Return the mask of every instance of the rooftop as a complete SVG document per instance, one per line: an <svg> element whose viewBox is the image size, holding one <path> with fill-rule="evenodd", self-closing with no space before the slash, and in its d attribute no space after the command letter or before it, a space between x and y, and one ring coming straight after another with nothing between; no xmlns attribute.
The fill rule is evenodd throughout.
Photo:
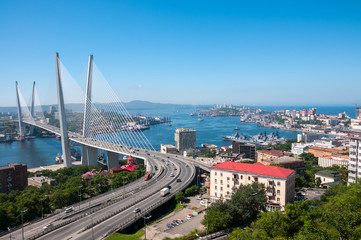
<svg viewBox="0 0 361 240"><path fill-rule="evenodd" d="M318 175L324 177L328 177L333 178L338 175L339 175L339 172L330 170L322 170L318 172L314 175Z"/></svg>
<svg viewBox="0 0 361 240"><path fill-rule="evenodd" d="M234 171L243 172L247 172L264 176L276 177L281 178L286 178L291 175L294 171L295 170L292 170L280 167L263 165L262 163L257 163L251 164L247 163L227 162L223 162L211 167L213 169L229 170Z"/></svg>
<svg viewBox="0 0 361 240"><path fill-rule="evenodd" d="M281 157L282 156L292 156L293 154L288 152L284 152L280 150L269 149L266 149L262 150L257 151L259 152L269 154Z"/></svg>
<svg viewBox="0 0 361 240"><path fill-rule="evenodd" d="M304 162L304 160L288 156L283 156L279 158L266 159L262 161L267 161L271 162L275 164L282 164L291 163L300 162Z"/></svg>

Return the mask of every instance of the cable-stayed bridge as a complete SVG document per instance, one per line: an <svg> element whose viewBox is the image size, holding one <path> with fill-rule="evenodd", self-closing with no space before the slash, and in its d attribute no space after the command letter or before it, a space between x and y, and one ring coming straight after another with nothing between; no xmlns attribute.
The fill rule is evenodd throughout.
<svg viewBox="0 0 361 240"><path fill-rule="evenodd" d="M61 136L63 163L67 167L72 165L70 150L69 141L82 145L82 165L97 165L97 159L98 149L107 150L107 163L109 169L117 165L119 161L119 154L137 156L136 151L145 150L155 150L137 124L121 102L109 86L106 90L102 90L103 98L108 98L107 103L102 104L102 109L98 110L92 100L92 95L94 83L93 71L94 67L92 54L89 58L87 73L86 89L85 93L80 90L74 94L83 96L84 102L84 109L81 121L78 119L67 120L67 111L65 106L61 66L58 53L55 53L56 76L58 105L58 111L59 127L49 124L44 115L36 90L34 81L32 94L31 107L28 107L20 91L17 82L16 87L18 111L18 117L20 137L24 137L26 135L24 126L29 124L29 134L33 134L33 127L38 127ZM76 132L68 131L68 126L71 121L78 121L78 126L82 121L82 128ZM68 76L67 72L63 75Z"/></svg>
<svg viewBox="0 0 361 240"><path fill-rule="evenodd" d="M122 189L116 189L101 196L97 199L79 203L79 210L75 210L68 220L63 219L63 212L25 227L25 239L89 239L91 234L93 239L101 239L115 231L123 229L130 225L170 199L178 192L187 187L197 175L195 165L209 172L209 166L184 157L171 154L163 154L156 151L142 132L136 122L121 103L107 83L102 85L109 88L100 92L108 98L107 104L102 104L102 109L97 109L92 89L96 83L95 79L103 78L99 71L93 75L93 70L98 70L93 63L93 56L90 56L87 70L86 87L85 93L78 87L72 87L73 93L84 100L83 113L78 113L73 116L65 109L65 96L68 92L63 92L65 81L61 77L71 79L70 75L59 60L59 54L55 52L55 59L58 105L58 113L59 125L51 123L42 108L34 83L30 107L28 107L16 83L19 131L20 138L33 133L35 126L61 136L64 165L68 167L73 165L70 154L70 143L82 145L82 165L96 165L98 149L106 150L108 157L107 161L108 169L119 164L119 154L130 155L144 160L148 172L154 173L154 177L146 184L141 179ZM161 197L159 191L166 186L171 188L169 196ZM54 224L53 228L44 230L42 226L50 222ZM11 234L21 239L22 232L19 230ZM133 213L134 206L140 208L140 213ZM69 130L73 124L78 125L74 130ZM89 222L88 216L91 216L91 222ZM92 206L90 201L95 202ZM5 240L6 236L0 238Z"/></svg>

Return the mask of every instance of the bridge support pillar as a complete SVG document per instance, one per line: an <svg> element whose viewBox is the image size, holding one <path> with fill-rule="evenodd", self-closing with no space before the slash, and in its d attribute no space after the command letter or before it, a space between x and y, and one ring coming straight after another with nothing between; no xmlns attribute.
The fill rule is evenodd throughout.
<svg viewBox="0 0 361 240"><path fill-rule="evenodd" d="M62 152L64 164L65 167L71 167L72 165L72 158L71 160L69 141L68 134L68 130L66 118L65 107L64 103L62 85L60 69L59 56L59 55L56 51L55 55L56 75L57 90L58 102L59 115L60 125L61 134Z"/></svg>
<svg viewBox="0 0 361 240"><path fill-rule="evenodd" d="M119 155L118 153L114 153L114 152L107 151L107 159L108 171L112 168L116 166L119 166Z"/></svg>
<svg viewBox="0 0 361 240"><path fill-rule="evenodd" d="M88 146L82 146L82 157L81 161L82 165L97 165L97 160L98 150L95 148Z"/></svg>

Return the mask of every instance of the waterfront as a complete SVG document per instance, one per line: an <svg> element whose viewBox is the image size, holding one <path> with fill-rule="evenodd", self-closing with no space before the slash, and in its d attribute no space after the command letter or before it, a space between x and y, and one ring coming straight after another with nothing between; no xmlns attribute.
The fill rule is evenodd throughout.
<svg viewBox="0 0 361 240"><path fill-rule="evenodd" d="M190 113L194 111L193 107L186 109L163 109L128 111L134 113L138 112L145 115L152 116L168 116L172 119L171 126L167 124L162 124L151 126L150 130L145 130L144 133L156 150L160 150L160 144L174 144L174 133L176 128L189 128L197 130L197 146L203 143L214 144L220 147L224 145L228 146L232 143L221 140L224 135L233 135L235 126L239 128L239 133L246 135L255 135L261 132L271 133L278 131L275 129L260 127L253 123L240 123L239 117L205 117L203 122L197 121L197 117L191 117ZM10 162L26 163L28 168L32 168L47 165L51 165L55 163L55 158L61 151L61 145L60 141L54 138L37 138L22 142L4 143L0 144L0 167ZM354 115L352 107L328 107L326 112L319 106L320 113L331 114L335 114L339 111L346 111L352 118ZM296 138L297 132L285 130L278 130L280 137ZM301 109L301 107L283 107L290 109Z"/></svg>

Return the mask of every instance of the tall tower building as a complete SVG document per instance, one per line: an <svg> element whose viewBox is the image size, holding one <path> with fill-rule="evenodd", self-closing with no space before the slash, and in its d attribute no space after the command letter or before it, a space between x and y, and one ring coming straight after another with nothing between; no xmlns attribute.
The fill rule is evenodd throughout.
<svg viewBox="0 0 361 240"><path fill-rule="evenodd" d="M361 138L352 138L350 139L349 148L349 164L348 169L349 173L348 176L348 183L356 183L357 179L361 177Z"/></svg>
<svg viewBox="0 0 361 240"><path fill-rule="evenodd" d="M186 150L191 149L195 149L196 147L196 131L192 129L179 128L181 129L176 129L175 136L176 147L179 152L182 153Z"/></svg>
<svg viewBox="0 0 361 240"><path fill-rule="evenodd" d="M361 107L360 106L356 106L356 114L355 118L357 119L361 119Z"/></svg>

